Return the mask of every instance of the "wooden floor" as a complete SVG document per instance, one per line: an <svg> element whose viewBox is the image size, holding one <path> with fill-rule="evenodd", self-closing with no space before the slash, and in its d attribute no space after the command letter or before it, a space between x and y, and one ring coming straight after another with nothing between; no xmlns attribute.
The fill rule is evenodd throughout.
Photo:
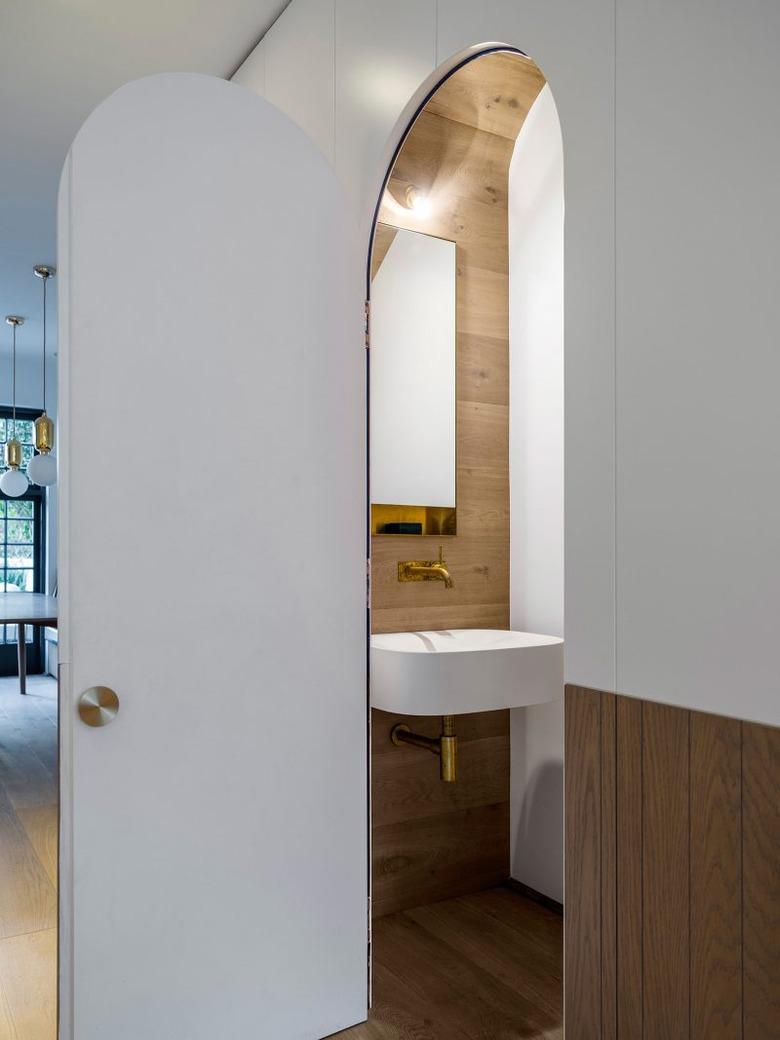
<svg viewBox="0 0 780 1040"><path fill-rule="evenodd" d="M504 886L383 917L374 922L374 1004L368 1023L337 1034L345 1040L562 1040L562 922L560 917ZM56 682L35 676L28 679L28 696L19 696L17 680L0 678L0 1040L55 1040L56 1024L57 798L56 781Z"/></svg>
<svg viewBox="0 0 780 1040"><path fill-rule="evenodd" d="M0 1040L55 1040L56 1024L57 807L57 691L54 679L30 675L27 696L20 696L16 678L0 678Z"/></svg>
<svg viewBox="0 0 780 1040"><path fill-rule="evenodd" d="M504 886L376 919L374 923L374 969L373 1006L368 1023L336 1034L345 1040L562 1040L562 918Z"/></svg>

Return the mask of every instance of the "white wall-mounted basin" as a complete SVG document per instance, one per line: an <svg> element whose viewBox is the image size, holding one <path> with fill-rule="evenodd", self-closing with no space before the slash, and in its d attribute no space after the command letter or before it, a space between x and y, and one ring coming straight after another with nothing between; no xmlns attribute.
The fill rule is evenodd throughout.
<svg viewBox="0 0 780 1040"><path fill-rule="evenodd" d="M371 704L375 709L406 715L436 715L459 714L519 707L560 699L563 693L563 642L562 638L515 631L456 629L443 631L408 632L373 635L371 639Z"/></svg>

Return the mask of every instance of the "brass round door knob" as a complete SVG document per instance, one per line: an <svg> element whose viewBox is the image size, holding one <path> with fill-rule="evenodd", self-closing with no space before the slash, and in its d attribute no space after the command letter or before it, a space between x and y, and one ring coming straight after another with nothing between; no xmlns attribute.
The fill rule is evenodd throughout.
<svg viewBox="0 0 780 1040"><path fill-rule="evenodd" d="M100 727L108 725L117 715L119 708L119 699L115 691L108 687L102 686L94 686L83 692L78 701L78 713L81 720L90 727Z"/></svg>

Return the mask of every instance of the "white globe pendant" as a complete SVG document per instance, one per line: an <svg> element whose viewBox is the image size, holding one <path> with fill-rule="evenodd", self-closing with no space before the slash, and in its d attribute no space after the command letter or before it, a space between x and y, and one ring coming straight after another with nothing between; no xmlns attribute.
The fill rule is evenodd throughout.
<svg viewBox="0 0 780 1040"><path fill-rule="evenodd" d="M31 483L41 486L51 486L55 484L57 480L57 464L55 456L50 453L40 453L33 456L28 465L27 470L27 475Z"/></svg>
<svg viewBox="0 0 780 1040"><path fill-rule="evenodd" d="M6 496L14 498L21 496L27 491L29 484L27 476L21 470L14 468L9 468L0 478L0 489Z"/></svg>

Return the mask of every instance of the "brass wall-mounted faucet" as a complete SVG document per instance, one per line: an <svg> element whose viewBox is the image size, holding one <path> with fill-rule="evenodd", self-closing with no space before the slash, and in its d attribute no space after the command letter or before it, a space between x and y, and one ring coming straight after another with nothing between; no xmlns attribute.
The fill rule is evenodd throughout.
<svg viewBox="0 0 780 1040"><path fill-rule="evenodd" d="M391 741L396 746L407 744L427 750L440 757L440 776L442 781L449 782L455 782L457 778L457 753L458 739L455 733L455 725L453 715L442 716L442 727L441 734L437 739L413 733L407 725L402 723L396 724L391 731Z"/></svg>
<svg viewBox="0 0 780 1040"><path fill-rule="evenodd" d="M446 588L451 589L455 583L446 567L446 562L443 558L443 547L439 546L439 556L437 561L406 561L398 563L398 582L432 581L443 581Z"/></svg>

